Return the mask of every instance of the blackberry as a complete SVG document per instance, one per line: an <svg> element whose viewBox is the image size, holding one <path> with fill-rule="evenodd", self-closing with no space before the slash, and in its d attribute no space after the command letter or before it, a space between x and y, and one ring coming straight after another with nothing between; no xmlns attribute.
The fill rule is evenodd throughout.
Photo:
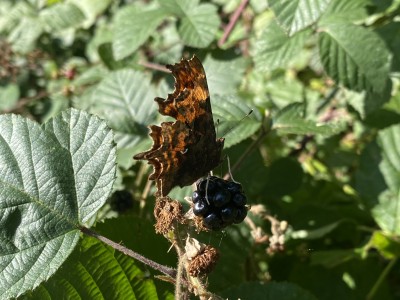
<svg viewBox="0 0 400 300"><path fill-rule="evenodd" d="M193 194L192 199L194 205L193 212L196 216L201 217L205 228L212 230L219 230L229 225L241 223L247 215L247 210L245 206L247 200L243 192L241 184L232 181L228 181L211 175L210 177L201 179L196 183L197 189Z"/></svg>
<svg viewBox="0 0 400 300"><path fill-rule="evenodd" d="M238 209L235 207L231 206L227 206L227 207L222 208L221 213L221 217L224 222L228 224L231 224L237 215L238 213Z"/></svg>
<svg viewBox="0 0 400 300"><path fill-rule="evenodd" d="M222 189L215 193L215 195L211 198L213 202L213 204L217 207L221 207L225 205L230 202L231 198L231 193L230 195L229 191Z"/></svg>
<svg viewBox="0 0 400 300"><path fill-rule="evenodd" d="M247 215L247 211L246 207L242 206L244 207L239 208L237 212L237 214L234 219L233 222L233 223L238 224L242 222L246 217Z"/></svg>
<svg viewBox="0 0 400 300"><path fill-rule="evenodd" d="M247 201L246 197L241 193L237 193L232 197L232 201L237 207L241 207L245 205Z"/></svg>
<svg viewBox="0 0 400 300"><path fill-rule="evenodd" d="M218 188L217 181L218 178L214 176L211 176L211 177L200 180L197 185L197 189L204 195L206 194L206 187L207 189L207 194L212 193Z"/></svg>
<svg viewBox="0 0 400 300"><path fill-rule="evenodd" d="M214 212L212 212L203 219L203 223L206 228L213 230L219 230L223 228L224 226L223 222L218 215Z"/></svg>
<svg viewBox="0 0 400 300"><path fill-rule="evenodd" d="M199 193L198 191L194 191L192 197L192 201L193 203L197 203L198 201L202 199L202 197Z"/></svg>
<svg viewBox="0 0 400 300"><path fill-rule="evenodd" d="M231 182L227 182L226 185L227 190L232 193L240 193L242 192L242 188L241 184L236 182L230 181Z"/></svg>
<svg viewBox="0 0 400 300"><path fill-rule="evenodd" d="M204 200L200 200L194 204L193 213L197 216L205 216L209 211L209 205Z"/></svg>

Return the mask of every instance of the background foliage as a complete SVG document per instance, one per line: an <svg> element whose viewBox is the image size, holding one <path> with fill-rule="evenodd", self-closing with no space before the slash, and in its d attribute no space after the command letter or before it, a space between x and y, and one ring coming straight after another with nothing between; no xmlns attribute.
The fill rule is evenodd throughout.
<svg viewBox="0 0 400 300"><path fill-rule="evenodd" d="M219 119L218 132L226 138L224 154L230 157L234 179L242 183L251 206L248 222L227 229L225 233L205 233L198 238L220 249L221 259L208 280L211 292L233 299L399 299L400 213L400 95L399 91L400 49L399 1L357 0L284 0L254 1L224 0L202 1L174 0L150 1L70 0L2 0L0 4L0 111L0 211L0 298L57 299L61 297L75 299L108 298L173 299L173 285L154 278L156 272L91 238L79 234L79 225L94 226L96 231L161 264L176 266L176 255L167 252L170 245L163 237L153 233L153 187L147 184L148 167L133 160L131 156L150 147L147 126L161 121L153 97L166 95L173 90L173 81L162 66L196 55L203 61L207 75L215 120ZM287 221L288 227L278 248L259 237L274 236L273 220ZM189 188L172 190L171 196L181 201L192 192ZM225 163L214 172L222 176L228 171ZM255 110L251 116L238 123L251 108Z"/></svg>

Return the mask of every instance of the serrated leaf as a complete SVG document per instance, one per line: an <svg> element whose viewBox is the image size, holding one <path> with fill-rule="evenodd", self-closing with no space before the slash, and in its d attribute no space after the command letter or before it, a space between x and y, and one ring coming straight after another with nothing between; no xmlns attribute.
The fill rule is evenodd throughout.
<svg viewBox="0 0 400 300"><path fill-rule="evenodd" d="M0 172L1 176L0 187L0 225L0 285L1 297L8 298L14 297L34 288L43 281L48 279L62 264L74 248L79 238L78 226L90 219L105 202L111 190L115 175L115 151L112 134L103 121L86 113L72 109L63 113L43 126L15 115L0 115Z"/></svg>
<svg viewBox="0 0 400 300"><path fill-rule="evenodd" d="M116 140L120 148L127 147L132 147L141 141L140 136L145 136L148 132L147 126L154 121L157 110L154 100L155 94L154 90L150 84L150 78L145 74L137 71L127 70L120 70L110 74L100 82L92 96L94 104L90 111L99 115L108 120L108 125L116 131Z"/></svg>
<svg viewBox="0 0 400 300"><path fill-rule="evenodd" d="M234 59L227 61L216 60L209 56L204 60L204 67L206 72L207 80L208 85L210 93L212 99L214 95L220 95L231 94L235 93L237 89L243 78L246 66L246 61L241 58Z"/></svg>
<svg viewBox="0 0 400 300"><path fill-rule="evenodd" d="M18 1L13 5L9 2L2 1L0 4L0 16L1 14L0 23L0 32L4 32L11 31L17 26L22 17L35 17L37 11L30 4L24 1Z"/></svg>
<svg viewBox="0 0 400 300"><path fill-rule="evenodd" d="M153 9L149 10L144 8L133 6L129 6L123 9L122 9L115 15L114 22L114 38L112 44L115 59L120 60L128 56L138 49L150 36L161 23L166 15L165 11L158 9Z"/></svg>
<svg viewBox="0 0 400 300"><path fill-rule="evenodd" d="M310 120L304 119L304 105L300 103L293 103L280 110L273 120L273 124L272 129L277 130L278 133L283 134L315 134L332 135L340 131L342 126L339 124L318 124Z"/></svg>
<svg viewBox="0 0 400 300"><path fill-rule="evenodd" d="M217 95L212 99L213 119L221 121L217 125L219 136L224 135L225 139L224 147L228 148L246 139L256 132L261 127L261 116L258 110L253 110L252 114L243 120L242 119L249 113L251 109L242 99L237 96L229 95ZM226 134L230 129L233 129Z"/></svg>
<svg viewBox="0 0 400 300"><path fill-rule="evenodd" d="M322 32L319 38L319 48L321 60L325 70L332 78L347 87L354 90L359 91L365 90L372 93L383 94L386 88L389 74L391 55L382 39L375 33L365 28L348 23L329 23L320 28ZM364 50L370 48L369 52ZM370 45L374 45L371 50Z"/></svg>
<svg viewBox="0 0 400 300"><path fill-rule="evenodd" d="M262 71L272 70L278 68L284 68L297 53L301 51L309 34L309 31L305 31L299 32L290 37L278 26L276 22L271 22L259 38L255 41L254 50L254 57L256 68Z"/></svg>
<svg viewBox="0 0 400 300"><path fill-rule="evenodd" d="M39 17L44 25L45 24L47 31L51 32L64 30L70 28L77 27L85 20L85 16L81 10L75 5L71 3L57 3L41 11Z"/></svg>
<svg viewBox="0 0 400 300"><path fill-rule="evenodd" d="M114 250L94 238L84 237L63 266L50 280L40 286L33 292L23 297L26 299L43 299L44 294L50 299L94 299L98 298L107 299L158 299L157 292L152 280L148 279L144 280L145 276L144 272L140 270L133 259Z"/></svg>
<svg viewBox="0 0 400 300"><path fill-rule="evenodd" d="M35 46L36 41L43 32L43 25L39 19L35 18L26 17L22 19L14 29L13 29L8 37L8 41L12 44L12 48L17 52L23 53L27 53L33 50Z"/></svg>
<svg viewBox="0 0 400 300"><path fill-rule="evenodd" d="M170 13L180 17L184 17L187 11L188 11L194 7L198 6L199 2L199 0L163 0L165 1L160 1L160 4L162 8Z"/></svg>
<svg viewBox="0 0 400 300"><path fill-rule="evenodd" d="M379 132L377 142L372 142L366 147L361 156L359 170L356 175L356 188L367 207L371 209L374 219L384 232L396 234L400 234L400 196L399 192L400 188L400 125L394 125Z"/></svg>
<svg viewBox="0 0 400 300"><path fill-rule="evenodd" d="M247 283L241 284L231 289L227 290L222 293L224 297L231 299L235 299L239 297L241 299L254 299L273 300L277 299L294 300L314 300L318 299L306 290L302 288L295 284L286 282L270 282L266 284L262 284L257 282L249 282Z"/></svg>
<svg viewBox="0 0 400 300"><path fill-rule="evenodd" d="M350 1L346 0L334 0L336 1L331 1L326 9L319 22L322 23L329 21L331 24L334 19L336 21L341 20L348 22L350 22L359 20L363 20L368 17L367 8L370 4L370 0L354 0Z"/></svg>
<svg viewBox="0 0 400 300"><path fill-rule="evenodd" d="M198 5L199 1L177 0L166 0L161 2L162 7L167 11L180 19L180 25L178 29L180 35L185 44L192 47L201 48L205 48L215 39L216 33L220 24L220 20L218 15L216 6L208 3Z"/></svg>
<svg viewBox="0 0 400 300"><path fill-rule="evenodd" d="M278 22L285 30L289 35L291 35L303 29L317 21L324 12L331 0L269 0L268 2L270 7L274 12Z"/></svg>
<svg viewBox="0 0 400 300"><path fill-rule="evenodd" d="M112 2L112 0L69 0L70 3L72 3L78 7L85 14L86 18L86 21L81 25L85 28L89 28L92 24L93 25L98 15L100 15Z"/></svg>

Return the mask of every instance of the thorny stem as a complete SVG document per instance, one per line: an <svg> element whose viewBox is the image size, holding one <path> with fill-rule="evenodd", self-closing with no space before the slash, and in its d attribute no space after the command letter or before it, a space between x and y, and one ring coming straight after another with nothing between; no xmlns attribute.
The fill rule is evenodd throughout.
<svg viewBox="0 0 400 300"><path fill-rule="evenodd" d="M138 64L150 69L159 71L167 73L171 73L170 72L165 66L154 63L141 61Z"/></svg>
<svg viewBox="0 0 400 300"><path fill-rule="evenodd" d="M126 255L131 257L156 270L172 278L175 278L178 272L174 269L157 263L119 244L114 242L111 240L83 226L79 228L81 232L97 239L101 241Z"/></svg>
<svg viewBox="0 0 400 300"><path fill-rule="evenodd" d="M187 298L187 294L182 290L183 284L185 280L186 267L185 266L187 262L186 261L186 260L183 242L180 236L179 232L179 228L178 224L176 224L173 234L174 236L172 241L171 241L177 253L178 257L178 267L176 279L175 290L175 298L178 299L185 299Z"/></svg>
<svg viewBox="0 0 400 300"><path fill-rule="evenodd" d="M187 235L189 230L180 230L180 229L177 223L173 232L174 236L173 240L169 239L173 245L176 250L179 260L177 273L176 280L175 295L175 299L180 299L184 300L189 298L188 293L182 289L183 287L188 288L196 295L201 299L223 300L224 299L208 291L206 287L202 282L200 278L191 276L188 271L189 266L189 262L186 255L184 242L185 243L186 235L184 238L183 234Z"/></svg>
<svg viewBox="0 0 400 300"><path fill-rule="evenodd" d="M244 9L248 2L248 0L242 0L238 7L235 11L231 17L229 22L224 31L224 33L220 40L218 42L218 46L221 47L223 46L234 27L236 23Z"/></svg>

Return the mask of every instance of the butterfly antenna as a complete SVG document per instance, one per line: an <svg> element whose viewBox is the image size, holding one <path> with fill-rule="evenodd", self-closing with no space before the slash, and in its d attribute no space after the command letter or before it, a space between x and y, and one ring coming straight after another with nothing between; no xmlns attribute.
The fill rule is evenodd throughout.
<svg viewBox="0 0 400 300"><path fill-rule="evenodd" d="M222 137L224 137L230 132L237 127L238 124L246 118L250 116L253 112L253 109L251 109L248 113L233 126L226 131L225 132ZM217 120L218 122L220 121L218 120Z"/></svg>

